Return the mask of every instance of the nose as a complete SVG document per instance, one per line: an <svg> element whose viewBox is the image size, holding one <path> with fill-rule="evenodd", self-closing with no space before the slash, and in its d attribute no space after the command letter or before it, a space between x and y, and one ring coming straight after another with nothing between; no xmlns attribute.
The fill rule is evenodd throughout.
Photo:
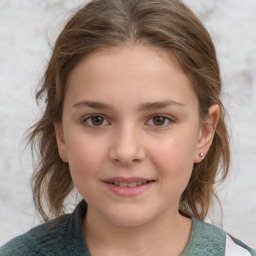
<svg viewBox="0 0 256 256"><path fill-rule="evenodd" d="M111 160L124 165L130 165L134 163L138 163L144 160L145 158L145 150L142 144L142 139L139 133L135 128L126 126L116 131L113 137L110 150L110 158Z"/></svg>

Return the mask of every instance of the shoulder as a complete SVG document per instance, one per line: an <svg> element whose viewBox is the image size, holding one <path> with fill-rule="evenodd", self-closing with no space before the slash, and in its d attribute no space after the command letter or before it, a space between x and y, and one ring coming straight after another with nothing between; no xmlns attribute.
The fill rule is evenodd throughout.
<svg viewBox="0 0 256 256"><path fill-rule="evenodd" d="M224 256L225 248L225 236L226 236L225 232L221 229L205 222L203 222L195 218L192 218L192 228L190 238L186 248L182 256L192 256L197 255L195 256L213 255Z"/></svg>
<svg viewBox="0 0 256 256"><path fill-rule="evenodd" d="M5 256L16 255L14 256L29 255L33 256L36 255L46 255L43 253L47 251L47 255L58 255L55 250L59 251L62 244L64 244L65 236L69 218L69 215L64 215L60 217L44 224L38 226L32 229L26 233L13 239L6 244L0 248L0 255Z"/></svg>
<svg viewBox="0 0 256 256"><path fill-rule="evenodd" d="M194 255L198 256L202 255L206 255L233 256L237 255L242 256L256 256L255 251L247 246L243 243L229 235L223 230L213 225L206 223L194 218L192 218L193 221L191 235L187 246L182 256L190 256Z"/></svg>

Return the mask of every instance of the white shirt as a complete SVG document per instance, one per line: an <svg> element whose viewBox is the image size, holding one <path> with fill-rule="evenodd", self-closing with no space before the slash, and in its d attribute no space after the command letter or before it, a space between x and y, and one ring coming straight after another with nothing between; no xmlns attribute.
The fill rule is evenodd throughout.
<svg viewBox="0 0 256 256"><path fill-rule="evenodd" d="M251 254L245 249L233 242L233 241L227 234L226 239L226 241L225 256L251 256Z"/></svg>

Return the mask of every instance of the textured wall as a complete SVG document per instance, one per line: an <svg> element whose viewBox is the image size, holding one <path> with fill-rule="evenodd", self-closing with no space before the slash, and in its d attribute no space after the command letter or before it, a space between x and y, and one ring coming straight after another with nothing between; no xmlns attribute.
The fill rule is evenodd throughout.
<svg viewBox="0 0 256 256"><path fill-rule="evenodd" d="M0 7L0 156L0 245L16 235L24 232L39 222L35 214L32 203L29 180L32 170L31 159L29 150L23 151L22 137L27 128L34 122L40 113L34 102L34 90L42 74L43 68L47 62L50 51L48 43L52 44L63 24L63 20L72 13L72 9L84 1L78 0L0 0ZM256 18L256 0L246 0L242 2L238 0L185 0L197 12L213 36L219 55L225 90L223 97L230 116L230 125L232 132L232 165L231 174L227 182L218 188L220 193L223 207L223 228L252 246L256 247L256 143L256 34L255 30ZM215 210L211 217L218 223L220 219L217 214L219 210Z"/></svg>

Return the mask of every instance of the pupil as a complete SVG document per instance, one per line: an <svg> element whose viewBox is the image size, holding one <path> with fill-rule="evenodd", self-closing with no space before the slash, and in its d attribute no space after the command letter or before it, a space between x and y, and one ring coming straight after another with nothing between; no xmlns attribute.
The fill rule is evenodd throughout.
<svg viewBox="0 0 256 256"><path fill-rule="evenodd" d="M165 121L165 118L163 117L155 117L154 120L154 124L157 125L163 125Z"/></svg>
<svg viewBox="0 0 256 256"><path fill-rule="evenodd" d="M92 123L95 125L101 125L103 122L103 118L99 116L96 116L92 117Z"/></svg>

